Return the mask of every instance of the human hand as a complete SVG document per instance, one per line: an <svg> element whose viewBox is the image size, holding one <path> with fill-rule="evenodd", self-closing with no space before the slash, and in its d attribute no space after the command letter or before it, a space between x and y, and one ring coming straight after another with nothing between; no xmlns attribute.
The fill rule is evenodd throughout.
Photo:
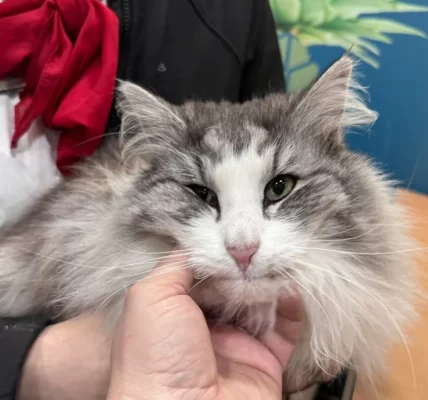
<svg viewBox="0 0 428 400"><path fill-rule="evenodd" d="M17 395L17 400L74 400L78 399L93 400L106 400L110 376L111 354L111 337L102 326L105 320L105 316L99 312L98 314L82 315L48 327L41 333L31 348L25 362Z"/></svg>
<svg viewBox="0 0 428 400"><path fill-rule="evenodd" d="M302 306L298 300L289 298L280 304L276 329L257 339L230 326L208 326L201 310L187 294L191 286L193 277L189 269L174 270L172 265L185 260L175 256L171 256L155 269L148 278L137 284L129 291L113 348L111 380L107 400L201 399L205 400L216 399L280 399L282 395L282 375L298 340L303 316Z"/></svg>
<svg viewBox="0 0 428 400"><path fill-rule="evenodd" d="M87 400L105 400L109 384L111 361L111 336L103 329L104 315L99 313L79 316L46 328L33 345L26 359L17 396L18 400L52 399L73 400L80 398ZM259 368L264 372L268 367L268 373L262 381L269 380L269 375L275 374L274 382L278 387L282 384L276 369L278 361L272 358L278 348L285 344L278 333L270 333L261 340L274 348L272 353L261 342L233 328L217 326L211 329L212 346L207 353L213 355L213 350L221 363L224 358L224 366L220 365L217 372L221 372L229 365L236 363L245 365L249 363L250 368ZM285 318L300 319L299 306L288 301L279 309L278 330L284 332L285 340L290 340L290 346L285 342L286 348L280 363L284 365L292 351L293 344L297 339L300 322L286 321ZM194 303L192 304L189 317L196 318L198 328L202 325L202 336L199 328L191 330L182 346L188 346L189 338L196 346L191 351L197 350L196 342L205 345L207 328L198 308L195 316ZM173 281L175 289L179 285L187 288L192 278L189 271L182 274L177 272L164 275L160 281L153 282L147 281L150 290L159 285L163 287ZM131 302L134 295L139 299L141 289L146 291L144 282L131 291L130 296ZM176 314L175 319L182 328L188 319ZM233 380L232 374L223 381ZM165 261L160 268L169 264ZM204 367L201 360L200 368ZM185 347L179 351L186 351ZM181 304L181 298L177 306ZM162 318L157 322L163 322ZM164 321L168 327L168 321ZM173 335L176 341L179 339ZM239 368L237 375L241 373ZM249 384L247 391L251 388Z"/></svg>

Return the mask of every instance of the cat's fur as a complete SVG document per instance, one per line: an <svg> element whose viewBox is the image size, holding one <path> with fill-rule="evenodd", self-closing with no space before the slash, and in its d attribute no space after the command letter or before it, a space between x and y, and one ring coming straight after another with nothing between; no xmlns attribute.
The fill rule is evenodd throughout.
<svg viewBox="0 0 428 400"><path fill-rule="evenodd" d="M365 377L381 367L385 349L392 340L401 339L400 327L412 316L414 287L413 268L409 250L413 247L407 233L406 219L388 182L366 157L352 153L346 148L343 137L345 129L372 124L377 115L366 107L352 78L353 61L344 56L305 92L291 95L276 94L240 105L191 102L181 107L172 106L130 83L121 83L119 109L122 114L122 132L118 138L109 139L98 153L80 165L75 176L63 183L40 201L33 211L0 241L0 315L17 316L48 310L67 318L85 311L104 307L119 310L127 287L144 276L157 262L160 252L168 252L176 242L189 254L190 264L199 277L211 276L192 290L194 298L205 308L221 310L221 318L234 319L254 333L273 326L277 298L283 287L297 286L305 303L307 321L304 336L287 371L287 379L295 385L324 373L333 375L344 365L355 367ZM283 173L298 176L297 185L287 198L268 207L264 206L265 187L272 178ZM244 247L260 241L260 247L252 260L247 281L224 246ZM218 196L220 209L209 207L187 187L190 183L210 187Z"/></svg>

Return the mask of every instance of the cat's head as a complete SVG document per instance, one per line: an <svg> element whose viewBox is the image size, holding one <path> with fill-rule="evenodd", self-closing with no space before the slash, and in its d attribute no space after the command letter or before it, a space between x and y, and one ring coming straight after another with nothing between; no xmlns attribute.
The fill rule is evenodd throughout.
<svg viewBox="0 0 428 400"><path fill-rule="evenodd" d="M129 157L144 157L151 167L140 176L129 200L128 217L134 228L172 237L191 253L191 261L202 276L208 274L231 283L238 292L241 287L267 288L282 280L290 271L290 262L304 261L309 248L326 247L329 240L348 238L364 233L364 222L370 223L369 205L374 199L370 190L372 177L364 174L368 167L364 160L349 153L344 145L344 130L348 127L371 124L377 115L368 109L359 98L352 77L353 63L348 57L336 62L307 92L290 95L278 94L243 104L190 102L182 107L174 107L130 83L122 83L120 107L123 121L122 129L126 136L124 153ZM342 242L340 248L349 247Z"/></svg>
<svg viewBox="0 0 428 400"><path fill-rule="evenodd" d="M190 102L181 107L173 106L130 83L122 83L119 107L122 114L123 150L125 158L143 157L149 166L141 172L122 210L128 225L137 236L139 232L149 232L174 238L190 255L190 261L199 276L209 277L206 296L210 296L210 287L216 289L212 302L229 301L269 301L287 281L299 286L305 299L310 318L322 317L319 322L329 333L317 339L317 345L326 352L333 352L334 334L340 335L347 313L355 313L353 305L363 313L375 302L365 291L369 280L376 283L392 281L401 256L389 254L404 244L399 229L393 226L393 221L402 221L393 201L389 187L365 157L354 154L347 149L343 135L350 128L372 125L378 115L366 107L360 96L362 92L353 79L353 61L345 56L330 67L307 91L295 94L276 94L242 104ZM363 317L377 329L376 318Z"/></svg>

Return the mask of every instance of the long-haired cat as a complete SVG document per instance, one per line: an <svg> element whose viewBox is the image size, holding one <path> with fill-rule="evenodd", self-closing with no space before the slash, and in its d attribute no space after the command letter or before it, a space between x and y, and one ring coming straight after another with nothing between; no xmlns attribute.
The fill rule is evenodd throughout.
<svg viewBox="0 0 428 400"><path fill-rule="evenodd" d="M119 312L127 287L141 279L177 242L188 257L190 266L202 282L190 293L204 309L216 312L219 318L234 321L255 335L273 326L277 299L285 287L296 287L303 298L307 315L304 335L286 372L288 384L296 388L303 382L336 373L343 366L351 366L368 378L380 367L387 344L402 338L401 327L412 316L414 287L413 269L409 250L412 246L405 227L406 219L388 182L366 157L348 151L343 134L348 128L371 125L377 115L366 107L353 80L353 61L344 56L306 91L296 94L275 94L243 104L190 102L180 107L171 105L129 82L120 84L118 108L122 115L121 135L109 139L97 153L78 167L75 174L42 199L32 212L2 238L0 244L0 316L17 316L46 311L67 318L85 311L105 308Z"/></svg>

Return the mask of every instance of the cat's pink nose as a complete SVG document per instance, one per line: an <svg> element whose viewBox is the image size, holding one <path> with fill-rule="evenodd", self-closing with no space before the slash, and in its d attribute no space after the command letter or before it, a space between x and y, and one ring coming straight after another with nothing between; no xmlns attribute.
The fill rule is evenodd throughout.
<svg viewBox="0 0 428 400"><path fill-rule="evenodd" d="M256 253L259 247L259 245L257 244L240 250L235 248L227 247L227 250L230 255L234 258L237 264L242 270L246 270L248 267L251 261L252 256Z"/></svg>

